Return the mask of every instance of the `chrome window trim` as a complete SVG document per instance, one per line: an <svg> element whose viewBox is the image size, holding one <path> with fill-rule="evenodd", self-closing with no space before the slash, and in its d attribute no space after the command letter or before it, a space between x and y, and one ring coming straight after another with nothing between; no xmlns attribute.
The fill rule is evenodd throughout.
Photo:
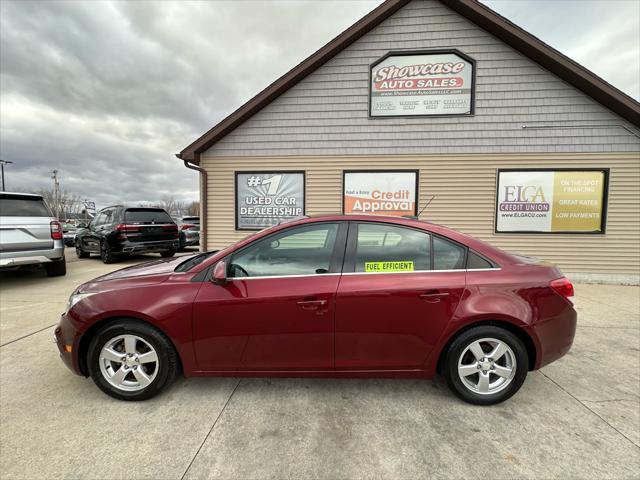
<svg viewBox="0 0 640 480"><path fill-rule="evenodd" d="M268 279L291 278L318 277L335 276L342 275L341 273L323 273L319 274L311 274L289 275L283 275L265 276L243 277L228 277L226 281L239 281L261 279Z"/></svg>
<svg viewBox="0 0 640 480"><path fill-rule="evenodd" d="M498 271L502 269L498 267L499 268L471 269L460 269L438 270L419 270L399 272L353 272L335 273L313 274L288 275L243 277L228 277L227 281L238 281L262 279L300 278L313 277L322 277L344 275L365 275L398 274L434 273L466 272L473 271Z"/></svg>

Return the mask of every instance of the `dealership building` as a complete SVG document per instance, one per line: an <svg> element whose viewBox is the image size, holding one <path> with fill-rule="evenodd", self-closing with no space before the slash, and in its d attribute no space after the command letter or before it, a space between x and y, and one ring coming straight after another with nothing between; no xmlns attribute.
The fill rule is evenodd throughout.
<svg viewBox="0 0 640 480"><path fill-rule="evenodd" d="M640 278L640 104L602 79L475 0L388 0L254 97L177 155L187 167L200 171L203 249L221 249L251 232L297 216L342 212L414 216L468 233L501 248L554 262L573 279L637 284Z"/></svg>

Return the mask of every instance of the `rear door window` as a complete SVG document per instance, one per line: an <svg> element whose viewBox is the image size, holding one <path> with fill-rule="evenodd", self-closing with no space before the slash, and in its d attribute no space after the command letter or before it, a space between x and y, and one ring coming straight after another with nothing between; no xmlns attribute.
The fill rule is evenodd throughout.
<svg viewBox="0 0 640 480"><path fill-rule="evenodd" d="M0 196L0 216L19 217L51 217L51 214L42 198L23 196L25 197L6 196Z"/></svg>
<svg viewBox="0 0 640 480"><path fill-rule="evenodd" d="M126 224L156 224L173 223L172 219L165 210L159 209L132 208L125 211L124 220Z"/></svg>
<svg viewBox="0 0 640 480"><path fill-rule="evenodd" d="M384 224L362 223L357 226L357 237L355 257L355 272L363 272L367 273L424 271L430 269L430 235L425 232L407 228Z"/></svg>
<svg viewBox="0 0 640 480"><path fill-rule="evenodd" d="M434 270L448 270L465 269L465 248L452 242L434 236L433 240L434 256Z"/></svg>

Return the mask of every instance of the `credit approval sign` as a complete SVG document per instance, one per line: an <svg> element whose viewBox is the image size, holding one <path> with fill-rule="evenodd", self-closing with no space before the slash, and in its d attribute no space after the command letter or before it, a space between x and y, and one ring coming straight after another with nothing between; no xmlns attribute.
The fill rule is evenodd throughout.
<svg viewBox="0 0 640 480"><path fill-rule="evenodd" d="M417 189L418 172L414 170L393 170L391 171L345 171L343 182L343 210L345 214L389 215L393 216L416 215Z"/></svg>
<svg viewBox="0 0 640 480"><path fill-rule="evenodd" d="M473 111L474 65L472 60L458 52L453 51L447 52L391 52L371 67L370 78L370 117L406 116L457 115L470 115Z"/></svg>
<svg viewBox="0 0 640 480"><path fill-rule="evenodd" d="M496 232L525 233L603 233L606 213L606 190L608 182L608 170L598 170L561 169L563 170L498 170L496 214Z"/></svg>

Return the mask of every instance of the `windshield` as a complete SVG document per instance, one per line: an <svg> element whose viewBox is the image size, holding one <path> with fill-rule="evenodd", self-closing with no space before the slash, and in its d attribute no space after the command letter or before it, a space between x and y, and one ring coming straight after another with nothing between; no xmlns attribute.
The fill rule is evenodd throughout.
<svg viewBox="0 0 640 480"><path fill-rule="evenodd" d="M170 216L162 209L155 209L133 208L131 209L127 209L124 216L125 223L130 224L149 224L170 223L174 223Z"/></svg>
<svg viewBox="0 0 640 480"><path fill-rule="evenodd" d="M201 253L189 258L181 263L175 268L174 272L185 272L190 270L218 252L216 251L211 251L202 253Z"/></svg>

